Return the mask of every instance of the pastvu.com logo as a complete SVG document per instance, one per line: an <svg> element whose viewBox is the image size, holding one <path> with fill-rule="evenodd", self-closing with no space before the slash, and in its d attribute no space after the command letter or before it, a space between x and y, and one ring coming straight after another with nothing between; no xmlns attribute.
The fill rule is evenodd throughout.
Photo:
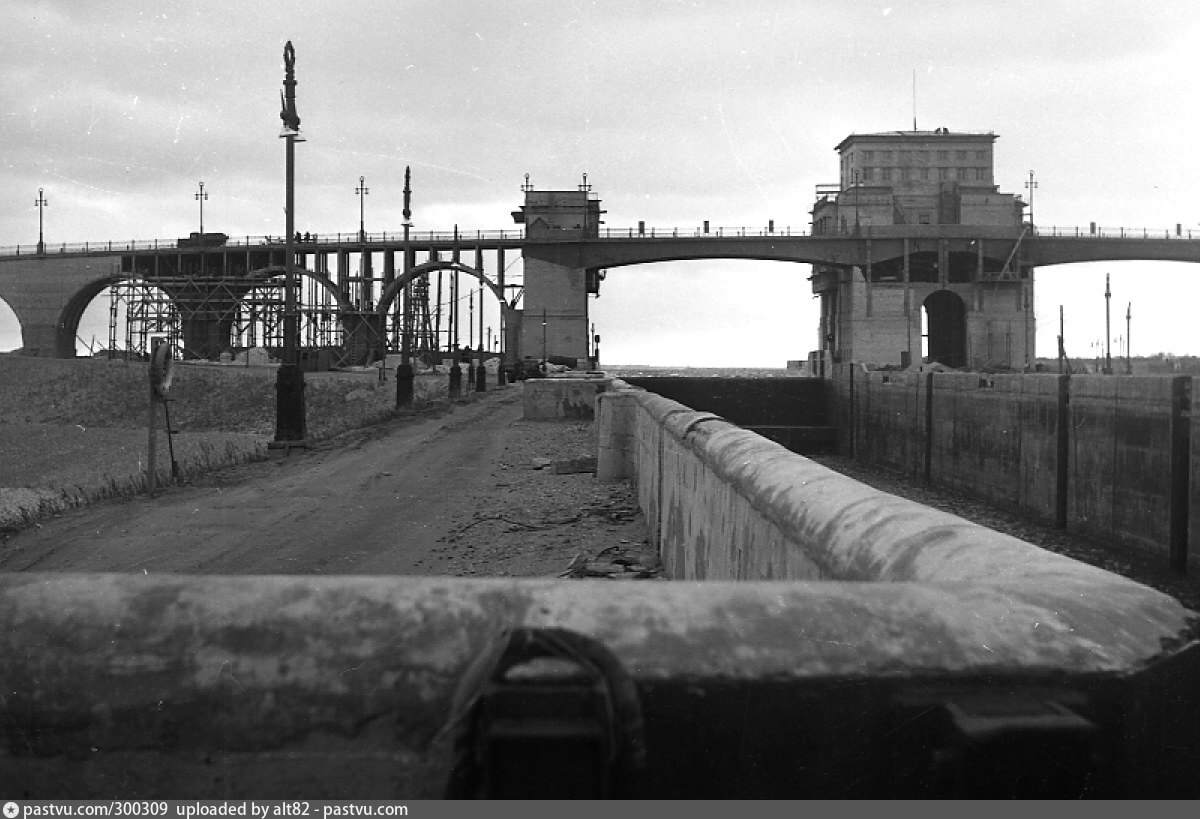
<svg viewBox="0 0 1200 819"><path fill-rule="evenodd" d="M3 805L3 816L7 819L14 819L19 815L20 811L19 807L15 802L9 801Z"/></svg>

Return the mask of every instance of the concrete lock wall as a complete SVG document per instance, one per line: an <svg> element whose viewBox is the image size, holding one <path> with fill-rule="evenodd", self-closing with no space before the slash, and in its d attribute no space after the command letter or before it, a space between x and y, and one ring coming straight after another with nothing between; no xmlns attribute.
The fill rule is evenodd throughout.
<svg viewBox="0 0 1200 819"><path fill-rule="evenodd" d="M997 504L1019 509L1078 532L1115 540L1200 569L1200 527L1188 524L1200 511L1200 488L1192 477L1198 471L1188 411L1191 385L1188 377L1127 377L1038 374L994 374L869 372L855 366L841 366L835 380L836 415L846 421L840 433L841 450L865 461L890 467Z"/></svg>

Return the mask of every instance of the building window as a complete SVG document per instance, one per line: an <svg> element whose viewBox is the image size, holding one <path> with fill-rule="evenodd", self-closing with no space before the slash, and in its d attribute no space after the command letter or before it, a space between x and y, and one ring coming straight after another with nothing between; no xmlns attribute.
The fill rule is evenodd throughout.
<svg viewBox="0 0 1200 819"><path fill-rule="evenodd" d="M874 156L873 157L874 152L870 150L863 150L862 153L862 160L873 160Z"/></svg>
<svg viewBox="0 0 1200 819"><path fill-rule="evenodd" d="M918 215L918 223L924 225L931 224L931 218L930 214L926 213L922 213Z"/></svg>
<svg viewBox="0 0 1200 819"><path fill-rule="evenodd" d="M919 171L919 177L921 181L929 181L929 168L921 168Z"/></svg>
<svg viewBox="0 0 1200 819"><path fill-rule="evenodd" d="M963 150L957 150L956 153L956 160L967 160L967 151Z"/></svg>
<svg viewBox="0 0 1200 819"><path fill-rule="evenodd" d="M951 169L944 167L939 167L938 170L938 177L940 181L945 181L949 180L950 176L949 171Z"/></svg>
<svg viewBox="0 0 1200 819"><path fill-rule="evenodd" d="M901 181L907 182L911 180L911 168L905 167L900 169L900 175Z"/></svg>
<svg viewBox="0 0 1200 819"><path fill-rule="evenodd" d="M937 150L937 160L949 160L949 150Z"/></svg>
<svg viewBox="0 0 1200 819"><path fill-rule="evenodd" d="M911 159L912 151L905 150L900 152L900 159L901 163L906 164L911 163Z"/></svg>
<svg viewBox="0 0 1200 819"><path fill-rule="evenodd" d="M976 152L976 159L982 161L986 161L987 157L987 152L982 150Z"/></svg>
<svg viewBox="0 0 1200 819"><path fill-rule="evenodd" d="M969 168L958 168L956 176L959 181L967 181L969 177Z"/></svg>
<svg viewBox="0 0 1200 819"><path fill-rule="evenodd" d="M887 162L891 162L893 159L893 152L889 150L890 151L881 151L881 161Z"/></svg>
<svg viewBox="0 0 1200 819"><path fill-rule="evenodd" d="M881 179L884 181L892 181L892 168L888 167L883 167L885 168L881 168Z"/></svg>
<svg viewBox="0 0 1200 819"><path fill-rule="evenodd" d="M930 152L927 150L922 150L918 152L918 157L920 161L925 162L929 160L930 156Z"/></svg>
<svg viewBox="0 0 1200 819"><path fill-rule="evenodd" d="M976 181L983 182L987 181L987 168L976 168Z"/></svg>
<svg viewBox="0 0 1200 819"><path fill-rule="evenodd" d="M873 167L864 167L862 170L862 181L870 181L873 179L874 169Z"/></svg>

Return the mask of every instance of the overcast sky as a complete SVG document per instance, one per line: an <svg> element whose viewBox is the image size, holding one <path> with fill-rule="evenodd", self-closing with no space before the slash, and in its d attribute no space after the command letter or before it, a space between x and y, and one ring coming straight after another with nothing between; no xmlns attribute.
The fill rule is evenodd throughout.
<svg viewBox="0 0 1200 819"><path fill-rule="evenodd" d="M837 144L848 134L912 128L914 105L919 126L996 132L996 180L1002 191L1024 194L1029 171L1035 171L1034 214L1038 225L1200 229L1200 91L1200 7L1192 0L1169 2L923 0L891 3L794 0L640 2L609 0L230 2L3 0L0 246L36 243L38 187L46 189L46 242L176 238L198 228L197 182L206 183L205 228L234 235L283 234L283 143L278 138L283 44L290 39L297 50L298 108L306 141L297 147L297 228L321 232L357 230L359 175L367 179L367 230L400 230L404 165L412 165L416 230L510 229L526 172L540 189L574 189L585 171L612 227L726 225L807 228L816 185L837 181ZM816 309L805 265L714 261L614 268L591 309L607 363L781 366L816 346ZM1113 307L1133 301L1133 353L1200 352L1194 317L1200 266L1124 263L1042 269L1038 274L1038 353L1053 356L1059 304L1066 305L1068 353L1082 357L1103 337L1104 271L1113 272ZM0 302L0 349L19 346L12 313Z"/></svg>

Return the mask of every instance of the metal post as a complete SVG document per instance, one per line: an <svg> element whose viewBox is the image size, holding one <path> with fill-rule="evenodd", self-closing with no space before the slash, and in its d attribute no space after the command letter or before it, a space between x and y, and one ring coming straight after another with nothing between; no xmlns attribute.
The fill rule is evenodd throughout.
<svg viewBox="0 0 1200 819"><path fill-rule="evenodd" d="M44 231L43 233L44 221L43 208L49 205L43 194L43 188L39 188L38 199L34 202L39 211L39 237L37 247L37 255L45 254Z"/></svg>
<svg viewBox="0 0 1200 819"><path fill-rule="evenodd" d="M208 195L204 190L204 181L198 182L199 190L194 195L195 199L199 202L199 231L203 243L204 225L204 201L208 200Z"/></svg>
<svg viewBox="0 0 1200 819"><path fill-rule="evenodd" d="M303 372L298 365L298 323L294 239L294 144L299 135L300 120L295 105L294 48L289 40L284 49L285 74L281 116L283 127L280 136L285 139L285 304L283 323L283 360L277 374L277 414L274 444L278 449L305 445L306 427Z"/></svg>
<svg viewBox="0 0 1200 819"><path fill-rule="evenodd" d="M1111 332L1110 311L1111 303L1110 274L1106 274L1106 290L1105 294L1106 304L1106 335L1104 349L1105 361L1103 372L1105 375L1112 374L1111 359Z"/></svg>
<svg viewBox="0 0 1200 819"><path fill-rule="evenodd" d="M1025 185L1025 186L1029 191L1029 211L1029 224L1034 225L1033 211L1034 191L1038 186L1034 178L1035 172L1031 169L1029 172L1029 178Z"/></svg>
<svg viewBox="0 0 1200 819"><path fill-rule="evenodd" d="M1131 342L1131 302L1129 302L1127 308L1127 313L1126 318L1127 322L1126 343L1126 364L1127 374L1132 375Z"/></svg>
<svg viewBox="0 0 1200 819"><path fill-rule="evenodd" d="M365 220L364 218L365 210L364 197L369 193L369 189L365 185L365 180L363 176L360 176L359 185L354 191L359 195L360 203L360 219L359 242L365 242Z"/></svg>
<svg viewBox="0 0 1200 819"><path fill-rule="evenodd" d="M410 166L406 166L403 196L403 273L406 278L411 268L410 231L411 227L411 171ZM404 289L406 299L404 307L402 327L401 346L401 362L406 365L411 365L411 352L410 329L408 321L409 316L407 298L410 291L410 282L406 282Z"/></svg>

